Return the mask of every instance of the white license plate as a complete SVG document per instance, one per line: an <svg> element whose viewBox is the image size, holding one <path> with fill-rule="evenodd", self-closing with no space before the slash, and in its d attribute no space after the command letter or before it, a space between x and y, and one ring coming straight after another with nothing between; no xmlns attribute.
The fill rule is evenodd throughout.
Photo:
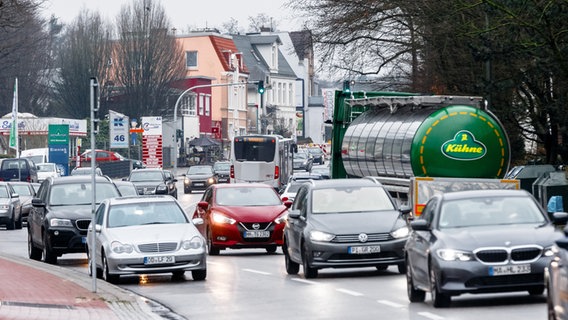
<svg viewBox="0 0 568 320"><path fill-rule="evenodd" d="M355 247L349 247L348 252L351 254L362 254L377 253L381 251L380 248L380 246L357 246Z"/></svg>
<svg viewBox="0 0 568 320"><path fill-rule="evenodd" d="M204 183L194 183L195 186L204 186Z"/></svg>
<svg viewBox="0 0 568 320"><path fill-rule="evenodd" d="M524 264L522 265L513 265L497 266L493 266L489 268L489 275L492 276L508 275L521 274L526 274L531 273L531 265L529 264Z"/></svg>
<svg viewBox="0 0 568 320"><path fill-rule="evenodd" d="M145 265L162 264L171 264L175 263L175 259L174 256L154 256L150 257L145 257L144 259L144 263Z"/></svg>
<svg viewBox="0 0 568 320"><path fill-rule="evenodd" d="M268 231L245 231L244 234L244 238L266 238L270 237L270 232Z"/></svg>

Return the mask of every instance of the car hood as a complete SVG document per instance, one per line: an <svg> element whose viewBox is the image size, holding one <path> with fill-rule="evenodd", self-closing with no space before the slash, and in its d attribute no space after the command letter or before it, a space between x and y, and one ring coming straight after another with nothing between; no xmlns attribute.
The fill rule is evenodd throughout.
<svg viewBox="0 0 568 320"><path fill-rule="evenodd" d="M192 175L187 175L185 176L192 180L199 179L203 180L206 179L207 179L213 176L213 174L190 174Z"/></svg>
<svg viewBox="0 0 568 320"><path fill-rule="evenodd" d="M338 213L320 214L311 214L309 220L315 230L323 231L334 234L372 233L386 233L391 232L398 223L401 227L406 224L400 217L399 211L372 211L370 212Z"/></svg>
<svg viewBox="0 0 568 320"><path fill-rule="evenodd" d="M465 250L473 250L480 247L501 246L505 245L512 246L531 244L538 244L544 247L551 246L555 240L562 237L562 234L551 225L547 225L539 228L536 224L517 224L515 225L503 225L445 229L441 231L437 229L435 233L439 240L442 246L452 246L453 248Z"/></svg>
<svg viewBox="0 0 568 320"><path fill-rule="evenodd" d="M0 205L9 204L10 204L11 200L8 198L0 198Z"/></svg>
<svg viewBox="0 0 568 320"><path fill-rule="evenodd" d="M248 223L255 222L266 222L271 221L279 217L282 213L286 211L286 207L283 205L278 205L276 206L246 206L215 207L214 210L222 213L240 222Z"/></svg>
<svg viewBox="0 0 568 320"><path fill-rule="evenodd" d="M199 236L199 233L193 225L189 223L182 224L156 224L142 225L104 229L110 241L116 240L124 243L135 244L159 242L174 242L178 243L182 240L189 240L195 236Z"/></svg>
<svg viewBox="0 0 568 320"><path fill-rule="evenodd" d="M164 184L164 182L160 181L140 181L138 182L131 182L133 183L135 187L156 187L159 185Z"/></svg>
<svg viewBox="0 0 568 320"><path fill-rule="evenodd" d="M54 206L49 206L49 210L51 217L71 219L92 219L92 211L90 203L89 205L76 205Z"/></svg>

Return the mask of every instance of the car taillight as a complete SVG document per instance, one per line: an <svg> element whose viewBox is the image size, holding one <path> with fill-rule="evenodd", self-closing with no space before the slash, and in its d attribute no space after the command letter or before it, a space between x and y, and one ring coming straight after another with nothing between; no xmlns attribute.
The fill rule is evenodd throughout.
<svg viewBox="0 0 568 320"><path fill-rule="evenodd" d="M274 178L277 179L279 178L279 166L275 166Z"/></svg>
<svg viewBox="0 0 568 320"><path fill-rule="evenodd" d="M234 169L234 165L231 165L230 170L230 178L234 178L233 179L235 178Z"/></svg>
<svg viewBox="0 0 568 320"><path fill-rule="evenodd" d="M31 182L31 176L28 175L26 179L27 182Z"/></svg>

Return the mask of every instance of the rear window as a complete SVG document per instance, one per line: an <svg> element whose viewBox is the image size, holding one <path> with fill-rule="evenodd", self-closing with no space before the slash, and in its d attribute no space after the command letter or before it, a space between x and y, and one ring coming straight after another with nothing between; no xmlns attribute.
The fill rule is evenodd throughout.
<svg viewBox="0 0 568 320"><path fill-rule="evenodd" d="M3 160L2 163L1 170L18 169L27 169L27 164L26 160Z"/></svg>

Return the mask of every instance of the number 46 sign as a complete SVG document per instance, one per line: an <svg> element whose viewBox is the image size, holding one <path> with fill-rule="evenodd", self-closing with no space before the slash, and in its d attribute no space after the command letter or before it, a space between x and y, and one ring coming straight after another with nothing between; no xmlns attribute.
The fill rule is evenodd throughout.
<svg viewBox="0 0 568 320"><path fill-rule="evenodd" d="M110 110L109 111L109 116L110 124L109 122L110 142L110 148L128 148L129 124L129 118L123 114Z"/></svg>

